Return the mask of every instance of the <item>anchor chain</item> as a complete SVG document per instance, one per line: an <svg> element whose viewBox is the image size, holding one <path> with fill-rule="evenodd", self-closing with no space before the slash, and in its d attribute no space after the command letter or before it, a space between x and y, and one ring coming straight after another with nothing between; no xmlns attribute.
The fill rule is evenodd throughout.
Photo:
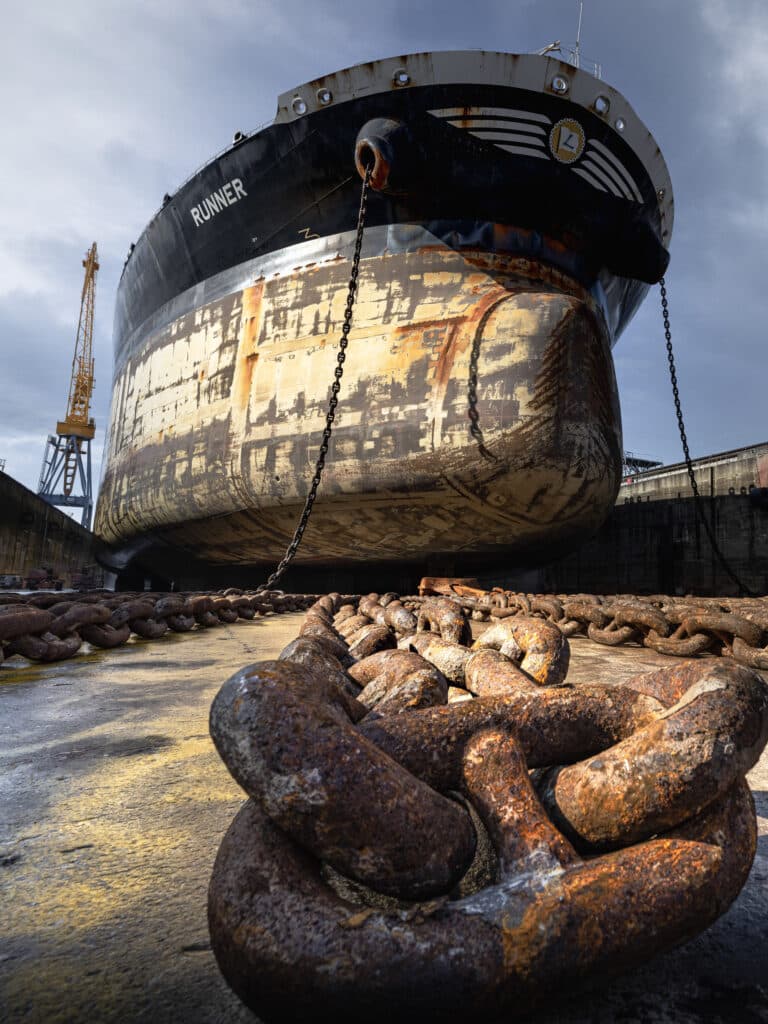
<svg viewBox="0 0 768 1024"><path fill-rule="evenodd" d="M580 635L605 646L640 645L667 656L721 655L757 670L768 671L768 599L726 598L682 598L674 596L526 594L502 590L485 591L446 579L423 578L418 595L374 603L363 597L353 614L348 603L359 598L347 596L344 607L351 621L339 629L374 627L374 641L380 628L408 629L417 622L452 623L458 633L450 638L462 641L462 611L477 621L521 619L554 626L565 638ZM132 634L145 639L159 639L169 631L179 633L266 614L305 609L317 599L313 595L246 591L231 588L219 593L115 593L105 591L74 595L43 593L28 596L12 593L0 595L0 663L16 654L34 661L57 661L74 656L85 642L96 648L110 648L127 643ZM438 606L425 595L440 595L444 599Z"/></svg>
<svg viewBox="0 0 768 1024"><path fill-rule="evenodd" d="M716 540L713 529L705 514L690 454L681 406L672 343L668 304L665 280L662 276L660 283L662 313L666 343L667 355L675 409L687 472L694 498L696 513L708 537L712 550L726 573L739 589L739 593L752 597L758 596L755 592L748 588L732 569L723 554Z"/></svg>
<svg viewBox="0 0 768 1024"><path fill-rule="evenodd" d="M473 1015L516 1019L576 978L599 977L649 958L704 929L725 911L747 879L756 849L756 818L745 775L759 758L768 737L768 687L757 673L729 661L690 661L628 680L564 685L569 641L554 627L535 619L498 622L472 641L467 617L451 599L427 600L415 615L392 593L353 600L325 594L308 611L298 637L274 660L248 665L225 682L211 707L210 732L219 754L248 797L220 846L209 889L208 916L213 951L229 985L262 1020L310 1021L319 1005L339 1023L423 1019L458 1024Z"/></svg>
<svg viewBox="0 0 768 1024"><path fill-rule="evenodd" d="M486 447L482 430L479 423L479 412L477 406L478 397L477 393L478 375L478 368L481 342L487 322L500 305L512 297L511 295L503 295L489 306L484 312L475 332L470 357L467 393L468 417L470 421L470 433L477 445L479 451L483 458L490 462L499 462L498 458Z"/></svg>
<svg viewBox="0 0 768 1024"><path fill-rule="evenodd" d="M352 316L356 295L368 193L371 175L371 165L365 168L365 175L362 186L358 214L355 243L345 311L334 374L326 420L312 482L297 527L281 561L265 583L256 588L257 593L272 589L284 574L296 554L309 521L324 468L335 417L352 320Z"/></svg>
<svg viewBox="0 0 768 1024"><path fill-rule="evenodd" d="M746 666L768 671L768 599L680 597L669 595L640 596L632 594L601 595L583 594L527 594L495 588L488 591L443 579L424 577L419 587L420 598L406 598L407 605L416 608L431 595L440 595L455 602L477 621L513 619L519 617L542 619L554 624L566 637L582 635L596 643L608 646L639 645L671 657L692 657L705 652L730 658Z"/></svg>
<svg viewBox="0 0 768 1024"><path fill-rule="evenodd" d="M84 642L94 649L111 649L128 643L132 636L145 640L157 640L169 633L185 633L266 615L304 610L315 601L312 595L271 592L243 592L235 587L224 591L209 593L96 591L71 596L63 593L42 593L30 595L11 593L0 595L0 664L14 656L45 663L71 658L79 652Z"/></svg>

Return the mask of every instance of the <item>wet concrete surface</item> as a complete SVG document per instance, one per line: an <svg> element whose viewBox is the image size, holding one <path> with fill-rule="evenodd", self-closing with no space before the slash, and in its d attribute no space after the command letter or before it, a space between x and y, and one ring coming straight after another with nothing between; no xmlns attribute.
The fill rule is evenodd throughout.
<svg viewBox="0 0 768 1024"><path fill-rule="evenodd" d="M209 946L206 921L206 888L219 842L244 798L218 757L208 737L207 710L222 681L243 665L276 655L298 632L301 614L287 614L149 643L142 641L49 666L30 666L12 661L0 666L0 1020L7 1022L181 1022L199 1024L255 1021L222 981ZM768 753L749 775L756 803L760 836L756 860L747 885L730 911L708 931L681 948L609 984L594 982L589 993L563 994L560 1004L526 1020L561 1024L768 1022ZM604 649L578 637L572 641L571 681L618 680L672 661L638 648Z"/></svg>

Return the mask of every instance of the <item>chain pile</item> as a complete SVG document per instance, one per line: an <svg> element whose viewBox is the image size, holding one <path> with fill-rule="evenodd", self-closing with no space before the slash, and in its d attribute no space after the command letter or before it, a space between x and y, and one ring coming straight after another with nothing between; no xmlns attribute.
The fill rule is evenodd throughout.
<svg viewBox="0 0 768 1024"><path fill-rule="evenodd" d="M768 687L756 672L725 659L692 660L618 684L567 684L569 642L559 625L537 616L500 616L473 642L470 618L454 599L402 599L391 593L350 600L328 594L311 605L296 639L276 659L247 666L225 683L211 707L212 740L233 776L249 797L221 844L210 883L208 909L212 946L223 974L240 998L264 1021L315 1021L319 1005L330 1018L343 1022L425 1019L458 1022L473 1016L515 1017L591 975L607 977L666 950L705 928L728 908L747 878L756 848L756 819L745 773L757 762L768 738Z"/></svg>
<svg viewBox="0 0 768 1024"><path fill-rule="evenodd" d="M85 642L92 647L109 649L127 643L131 636L153 640L164 636L168 631L183 633L253 618L258 614L304 610L314 602L316 596L284 594L280 591L253 593L230 589L219 594L142 592L138 593L93 592L68 598L60 594L43 593L31 595L7 594L0 595L0 663L16 654L32 661L51 662L73 657Z"/></svg>
<svg viewBox="0 0 768 1024"><path fill-rule="evenodd" d="M587 594L567 595L539 595L518 593L497 589L486 591L447 582L430 588L457 602L477 620L521 616L542 618L553 623L567 636L583 635L600 644L615 646L627 643L640 644L662 654L681 657L691 657L704 652L733 658L738 663L761 670L768 670L768 599L676 597L661 595L642 597L635 595L596 596ZM417 607L420 598L409 598L410 603Z"/></svg>

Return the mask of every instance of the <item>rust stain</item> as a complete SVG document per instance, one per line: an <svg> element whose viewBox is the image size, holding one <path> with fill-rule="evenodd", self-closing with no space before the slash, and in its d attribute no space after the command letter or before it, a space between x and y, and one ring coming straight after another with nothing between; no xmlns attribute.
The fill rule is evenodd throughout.
<svg viewBox="0 0 768 1024"><path fill-rule="evenodd" d="M611 366L600 382L599 361L611 355L598 343L582 369L578 352L568 358L568 369L584 377L575 401L568 400L559 449L550 430L538 435L520 429L528 418L551 418L552 409L531 407L543 358L561 304L590 298L570 279L530 260L425 247L414 252L364 264L332 450L324 479L324 496L313 512L313 528L302 546L302 560L346 555L352 535L360 557L403 558L405 549L423 554L456 545L465 548L531 543L559 533L567 501L567 529L596 526L599 508L614 499L593 473L573 468L574 436L587 466L603 459L605 427L586 392L597 384L611 418ZM180 320L166 334L150 337L116 381L111 449L104 484L100 532L114 540L150 529L162 529L171 543L194 546L200 555L217 562L261 560L277 552L295 508L304 495L322 425L346 294L346 261L333 261L307 271L269 278ZM501 462L480 465L467 420L470 353L479 328L482 334L478 397L482 424Z"/></svg>
<svg viewBox="0 0 768 1024"><path fill-rule="evenodd" d="M459 120L460 124L459 126L464 129L468 129L472 126L471 107L469 106L463 106Z"/></svg>
<svg viewBox="0 0 768 1024"><path fill-rule="evenodd" d="M262 324L262 306L264 294L264 281L260 280L253 287L243 290L242 331L232 390L232 403L235 408L242 410L247 407L251 390L253 372L259 355L255 350L257 346Z"/></svg>
<svg viewBox="0 0 768 1024"><path fill-rule="evenodd" d="M396 338L410 337L415 334L420 334L427 330L436 329L443 329L446 325L446 319L444 318L430 318L421 320L416 324L410 323L402 325L394 326L391 333Z"/></svg>

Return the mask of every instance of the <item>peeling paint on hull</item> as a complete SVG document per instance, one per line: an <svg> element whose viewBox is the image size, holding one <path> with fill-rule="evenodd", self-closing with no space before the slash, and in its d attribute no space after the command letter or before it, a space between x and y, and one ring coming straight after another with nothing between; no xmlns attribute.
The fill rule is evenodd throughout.
<svg viewBox="0 0 768 1024"><path fill-rule="evenodd" d="M296 561L307 563L414 560L441 553L503 551L510 556L567 549L596 529L610 510L619 486L621 444L620 415L608 331L602 311L582 285L547 265L511 255L435 244L363 260L338 413L319 497ZM350 265L339 257L265 275L175 319L141 339L117 368L108 455L97 514L96 532L118 550L147 535L215 564L271 562L280 557L291 537L314 470L332 380ZM477 409L488 459L470 433L468 394L473 346L478 356Z"/></svg>
<svg viewBox="0 0 768 1024"><path fill-rule="evenodd" d="M360 286L336 421L321 488L297 558L305 582L342 564L356 580L374 563L397 575L406 564L548 561L573 548L599 527L613 504L619 483L621 435L611 348L668 264L674 209L671 181L658 144L624 97L602 80L551 56L483 51L450 51L395 56L341 70L281 95L274 122L234 142L169 195L129 252L118 289L114 324L115 370L111 430L96 520L104 566L180 580L251 579L247 566L274 564L290 541L315 470L345 306L363 163L374 161L362 242Z"/></svg>

